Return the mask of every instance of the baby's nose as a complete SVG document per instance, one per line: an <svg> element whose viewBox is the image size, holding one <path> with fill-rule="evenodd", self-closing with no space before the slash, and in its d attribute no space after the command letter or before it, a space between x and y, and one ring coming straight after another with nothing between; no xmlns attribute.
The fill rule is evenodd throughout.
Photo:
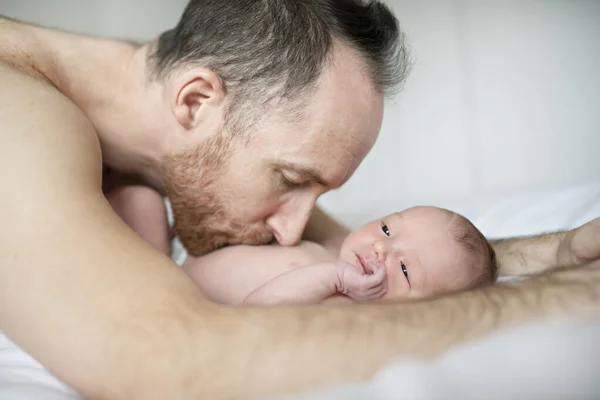
<svg viewBox="0 0 600 400"><path fill-rule="evenodd" d="M376 241L373 245L376 256L376 261L379 262L385 262L386 256L387 256L387 252L386 245L381 241Z"/></svg>

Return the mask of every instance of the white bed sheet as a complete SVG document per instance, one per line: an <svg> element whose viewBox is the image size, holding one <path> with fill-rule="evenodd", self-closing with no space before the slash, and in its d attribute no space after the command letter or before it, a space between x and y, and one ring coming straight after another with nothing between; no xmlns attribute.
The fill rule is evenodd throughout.
<svg viewBox="0 0 600 400"><path fill-rule="evenodd" d="M78 399L77 394L66 385L61 382L52 375L38 362L18 347L0 331L0 399L5 400L73 400Z"/></svg>
<svg viewBox="0 0 600 400"><path fill-rule="evenodd" d="M380 400L397 399L514 399L518 398L571 399L600 398L600 380L596 379L600 357L600 323L582 327L536 326L517 331L501 332L494 336L450 351L438 359L426 363L415 360L399 360L385 368L370 382L351 384L294 398L298 400L335 399L339 400L364 399ZM600 215L600 181L581 185L496 196L492 195L469 199L454 199L434 203L466 215L488 237L520 236L575 227ZM40 364L16 346L0 331L0 399L7 400L37 399L42 400L70 400L76 398L76 394L46 371ZM182 257L180 252L173 257Z"/></svg>
<svg viewBox="0 0 600 400"><path fill-rule="evenodd" d="M437 204L463 214L468 218L489 238L499 238L521 236L574 228L588 221L600 216L600 180L567 187L522 191L503 195L491 194L466 198L444 200Z"/></svg>

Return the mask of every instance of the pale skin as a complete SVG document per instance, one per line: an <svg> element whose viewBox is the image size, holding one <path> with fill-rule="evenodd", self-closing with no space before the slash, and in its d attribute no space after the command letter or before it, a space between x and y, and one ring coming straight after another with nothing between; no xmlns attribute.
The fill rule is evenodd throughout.
<svg viewBox="0 0 600 400"><path fill-rule="evenodd" d="M319 386L368 378L396 356L433 356L454 345L486 334L495 329L549 316L599 317L600 267L600 253L597 221L564 235L533 242L513 242L506 256L499 247L502 268L510 268L514 254L530 259L536 270L559 266L557 259L581 264L509 286L493 287L411 304L359 304L351 306L287 306L230 308L210 302L201 295L194 282L166 257L127 226L110 207L101 190L102 162L116 169L138 174L155 187L162 185L159 161L166 148L175 149L214 132L221 121L223 94L216 77L207 70L190 70L160 87L144 85L142 49L129 44L78 37L0 20L0 155L1 209L6 228L0 236L0 329L65 383L91 399L240 399L295 392ZM241 186L236 212L266 223L284 246L298 242L316 197L346 181L373 143L381 121L381 100L370 88L351 53L342 49L319 83L302 144L291 139L296 136L270 137L254 141L244 155L236 153L231 162L246 162L255 167L269 157L289 158L299 154L326 174L327 186L311 182L301 190L280 191L266 203L248 187ZM274 154L280 140L288 145L284 154ZM331 157L337 148L329 143L344 143L345 148ZM258 204L277 209L265 214ZM160 130L169 131L168 140L158 134ZM352 144L341 139L353 137Z"/></svg>
<svg viewBox="0 0 600 400"><path fill-rule="evenodd" d="M342 291L342 281L344 273L355 274L346 277L346 281L357 300L375 298L385 293L385 273L382 267L377 269L380 274L367 276L350 264L336 262L336 258L321 246L313 242L303 242L289 249L275 245L258 247L254 246L238 246L220 250L199 258L189 257L182 267L194 280L206 297L218 303L234 305L305 304L315 304L325 302L351 303L350 297L342 296L333 296ZM240 263L243 258L246 262Z"/></svg>
<svg viewBox="0 0 600 400"><path fill-rule="evenodd" d="M472 288L490 282L489 261L465 251L454 239L449 227L455 216L432 207L418 207L385 216L368 224L351 233L342 244L339 256L335 258L321 246L306 241L293 248L284 248L275 246L257 247L246 246L223 249L201 258L189 259L182 266L195 280L206 295L215 301L227 304L319 303L338 295L335 299L339 303L341 294L358 301L378 299L393 300L414 300Z"/></svg>
<svg viewBox="0 0 600 400"><path fill-rule="evenodd" d="M316 243L304 241L294 247L268 246L235 246L223 249L199 258L189 256L183 265L184 270L196 281L205 296L218 303L231 305L254 304L276 304L345 303L377 299L404 300L428 297L467 289L490 282L490 261L482 255L488 250L482 246L477 255L466 251L451 232L453 223L462 223L470 230L457 214L434 207L415 207L377 219L350 233L335 253ZM163 199L157 192L142 186L125 186L108 193L107 198L120 217L142 237L166 255L170 255L170 238L168 234L168 225Z"/></svg>

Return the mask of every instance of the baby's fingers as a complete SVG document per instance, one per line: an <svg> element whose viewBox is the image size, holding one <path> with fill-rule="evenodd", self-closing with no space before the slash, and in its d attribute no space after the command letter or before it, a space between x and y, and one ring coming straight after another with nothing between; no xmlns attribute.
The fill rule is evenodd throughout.
<svg viewBox="0 0 600 400"><path fill-rule="evenodd" d="M373 267L373 274L364 276L364 280L365 279L363 288L364 288L363 296L366 298L376 298L381 296L386 293L387 289L387 285L385 269L384 265L377 265Z"/></svg>
<svg viewBox="0 0 600 400"><path fill-rule="evenodd" d="M377 286L382 283L385 279L386 273L384 264L369 264L369 268L373 272L365 277L367 281L373 286Z"/></svg>
<svg viewBox="0 0 600 400"><path fill-rule="evenodd" d="M371 289L370 289L368 294L370 298L379 298L386 294L387 292L387 283L384 279L384 282L381 284Z"/></svg>

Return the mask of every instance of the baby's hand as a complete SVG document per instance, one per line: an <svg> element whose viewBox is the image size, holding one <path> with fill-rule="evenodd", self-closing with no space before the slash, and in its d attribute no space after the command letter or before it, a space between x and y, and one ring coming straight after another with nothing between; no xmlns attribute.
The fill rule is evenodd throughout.
<svg viewBox="0 0 600 400"><path fill-rule="evenodd" d="M385 276L385 267L381 265L370 264L365 266L367 273L366 275L361 269L349 263L339 263L337 269L338 281L339 281L337 289L341 293L355 300L366 300L379 298L385 294L387 290L387 286Z"/></svg>

